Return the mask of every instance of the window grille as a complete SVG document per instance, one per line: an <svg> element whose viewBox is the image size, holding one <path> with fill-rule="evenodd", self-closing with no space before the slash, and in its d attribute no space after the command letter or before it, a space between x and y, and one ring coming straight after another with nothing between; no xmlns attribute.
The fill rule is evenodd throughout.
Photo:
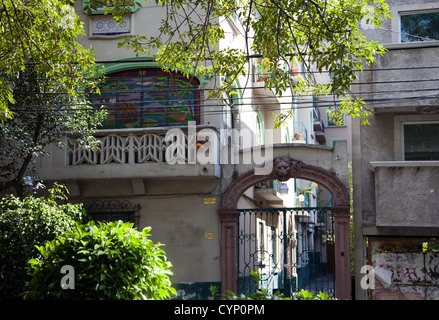
<svg viewBox="0 0 439 320"><path fill-rule="evenodd" d="M126 200L121 201L117 200L95 200L91 201L87 201L83 202L84 207L87 213L88 219L94 221L108 222L121 220L125 222L133 223L133 227L139 230L139 213L140 207L139 205L135 205Z"/></svg>

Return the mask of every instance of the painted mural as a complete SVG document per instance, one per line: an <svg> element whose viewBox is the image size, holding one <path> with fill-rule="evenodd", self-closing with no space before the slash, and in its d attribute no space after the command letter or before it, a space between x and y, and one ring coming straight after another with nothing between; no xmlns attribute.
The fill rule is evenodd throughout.
<svg viewBox="0 0 439 320"><path fill-rule="evenodd" d="M371 298L375 300L439 300L439 243L438 239L404 238L406 239L386 239L370 241L371 261L376 273L380 270L382 270L381 274L388 273L388 278L386 281L377 276L376 287L371 293Z"/></svg>
<svg viewBox="0 0 439 320"><path fill-rule="evenodd" d="M96 106L106 106L108 113L107 118L102 127L108 129L131 128L143 128L173 126L187 126L189 121L195 121L198 125L200 121L200 111L198 81L194 79L190 79L178 74L165 72L158 69L136 69L112 74L108 76L106 82L101 88L101 94L92 97L92 103Z"/></svg>

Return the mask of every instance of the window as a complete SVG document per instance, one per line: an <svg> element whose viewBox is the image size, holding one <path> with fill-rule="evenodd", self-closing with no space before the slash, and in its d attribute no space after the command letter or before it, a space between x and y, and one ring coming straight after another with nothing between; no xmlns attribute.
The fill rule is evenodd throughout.
<svg viewBox="0 0 439 320"><path fill-rule="evenodd" d="M198 125L200 121L200 114L198 80L194 79L189 79L177 73L169 73L156 69L137 69L110 74L105 84L100 87L101 94L91 96L92 103L97 107L106 106L108 113L107 118L103 124L103 128L108 129L157 127L172 126L187 126L189 121L195 121Z"/></svg>
<svg viewBox="0 0 439 320"><path fill-rule="evenodd" d="M423 123L403 123L403 145L404 151L403 153L405 161L426 161L439 160L439 122L427 122Z"/></svg>
<svg viewBox="0 0 439 320"><path fill-rule="evenodd" d="M410 14L402 13L400 20L401 22L401 42L411 42L428 41L439 40L439 11L437 12L409 13Z"/></svg>
<svg viewBox="0 0 439 320"><path fill-rule="evenodd" d="M93 200L91 201L84 201L83 204L85 209L87 213L87 219L93 221L108 222L122 220L120 221L132 223L135 228L139 229L139 213L140 207L139 205L135 205L126 200L121 201L117 200Z"/></svg>

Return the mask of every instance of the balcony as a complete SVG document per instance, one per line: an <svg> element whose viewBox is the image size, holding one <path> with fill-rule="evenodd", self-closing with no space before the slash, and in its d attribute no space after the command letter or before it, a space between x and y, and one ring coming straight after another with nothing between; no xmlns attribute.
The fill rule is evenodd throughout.
<svg viewBox="0 0 439 320"><path fill-rule="evenodd" d="M430 67L432 63L439 53L439 49L436 42L420 42L416 43L407 43L389 44L385 46L388 50L385 55L378 56L372 68L364 68L378 72L364 72L359 82L358 91L372 92L362 98L369 100L373 106L375 113L382 113L395 112L406 113L411 112L429 114L437 113L437 69Z"/></svg>
<svg viewBox="0 0 439 320"><path fill-rule="evenodd" d="M268 68L263 58L255 58L253 59L252 59L253 79L253 83L259 83L263 84L268 74L269 76L268 69Z"/></svg>
<svg viewBox="0 0 439 320"><path fill-rule="evenodd" d="M307 144L308 142L308 131L303 123L304 122L297 122L296 127L294 131L293 139L292 142L295 143L300 143Z"/></svg>
<svg viewBox="0 0 439 320"><path fill-rule="evenodd" d="M439 187L439 161L382 161L378 162L371 162L371 166L375 177L375 194L376 216L376 223L378 227L439 227L438 211Z"/></svg>
<svg viewBox="0 0 439 320"><path fill-rule="evenodd" d="M85 149L70 136L65 137L65 149L52 148L50 160L42 160L40 176L45 180L86 179L128 178L195 177L200 176L219 177L219 133L213 126L197 126L195 130L188 132L188 127L103 130L98 131L96 138L101 142L99 147L95 150ZM170 129L178 130L180 138L165 139Z"/></svg>
<svg viewBox="0 0 439 320"><path fill-rule="evenodd" d="M314 97L313 104L314 107L313 112L313 127L315 135L315 137L317 141L320 145L324 145L326 142L325 127L322 119L320 113L320 111L316 104L315 98Z"/></svg>
<svg viewBox="0 0 439 320"><path fill-rule="evenodd" d="M265 80L270 74L267 60L263 58L251 58L252 82L252 87L256 89L253 90L258 90L265 87ZM297 85L298 77L301 76L302 70L301 66L296 63L289 70L291 77L293 85ZM283 66L284 70L288 70L288 66Z"/></svg>
<svg viewBox="0 0 439 320"><path fill-rule="evenodd" d="M268 180L261 183L256 184L254 190L254 194L256 199L261 200L267 203L267 205L279 206L283 206L283 195L288 194L288 188L287 184L283 183L278 180Z"/></svg>

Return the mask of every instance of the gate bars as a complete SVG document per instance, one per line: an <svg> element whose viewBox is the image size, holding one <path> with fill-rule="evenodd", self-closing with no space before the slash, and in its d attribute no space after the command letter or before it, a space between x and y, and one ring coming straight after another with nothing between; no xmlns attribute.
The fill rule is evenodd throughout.
<svg viewBox="0 0 439 320"><path fill-rule="evenodd" d="M333 217L330 207L302 207L300 208L279 208L239 209L237 244L238 293L249 294L254 293L257 288L267 290L272 293L278 290L288 296L302 289L317 292L321 291L335 297L334 242L334 230ZM257 284L251 275L251 271L259 272L259 280Z"/></svg>

